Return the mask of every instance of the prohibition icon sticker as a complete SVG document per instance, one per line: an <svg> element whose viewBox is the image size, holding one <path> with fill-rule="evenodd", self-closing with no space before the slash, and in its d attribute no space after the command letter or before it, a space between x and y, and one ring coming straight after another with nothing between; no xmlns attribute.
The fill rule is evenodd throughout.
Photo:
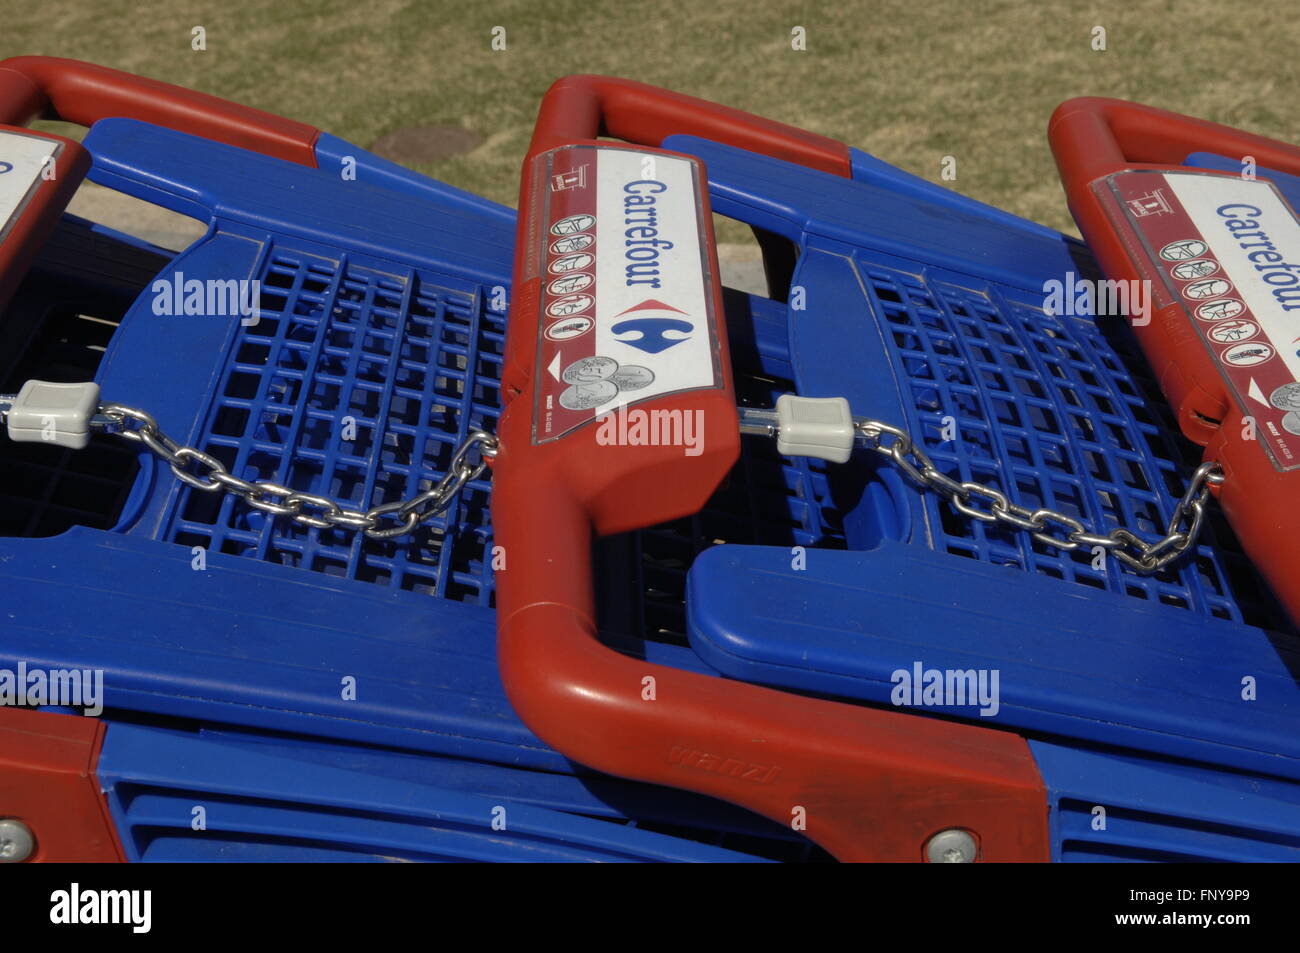
<svg viewBox="0 0 1300 953"><path fill-rule="evenodd" d="M548 286L548 291L553 295L565 295L583 291L591 285L594 280L591 274L583 272L554 279Z"/></svg>
<svg viewBox="0 0 1300 953"><path fill-rule="evenodd" d="M586 294L572 294L552 302L546 309L548 314L552 317L564 317L576 314L589 308L593 302L593 298Z"/></svg>
<svg viewBox="0 0 1300 953"><path fill-rule="evenodd" d="M1207 251L1207 246L1203 241L1192 239L1187 239L1170 243L1162 248L1159 253L1160 257L1168 261L1185 261L1199 257Z"/></svg>
<svg viewBox="0 0 1300 953"><path fill-rule="evenodd" d="M1227 298L1208 302L1197 307L1195 316L1204 321L1215 321L1234 317L1244 311L1244 305L1239 299Z"/></svg>
<svg viewBox="0 0 1300 953"><path fill-rule="evenodd" d="M1217 343L1228 344L1246 341L1256 336L1260 330L1259 326L1252 321L1241 319L1233 319L1219 322L1208 331L1208 336Z"/></svg>
<svg viewBox="0 0 1300 953"><path fill-rule="evenodd" d="M1175 266L1172 270L1173 275L1181 280L1190 280L1196 278L1202 278L1215 273L1219 270L1219 264L1211 259L1196 259Z"/></svg>
<svg viewBox="0 0 1300 953"><path fill-rule="evenodd" d="M1243 367L1254 366L1270 359L1274 354L1274 350L1270 345L1260 342L1246 342L1229 348L1223 352L1222 357L1224 361L1235 366Z"/></svg>
<svg viewBox="0 0 1300 953"><path fill-rule="evenodd" d="M557 322L546 328L545 335L552 341L564 341L578 337L587 332L595 325L592 319L585 316L578 316Z"/></svg>
<svg viewBox="0 0 1300 953"><path fill-rule="evenodd" d="M578 233L587 231L595 225L597 219L592 215L583 213L570 216L559 220L552 225L550 230L553 235L560 236L574 235Z"/></svg>
<svg viewBox="0 0 1300 953"><path fill-rule="evenodd" d="M561 255L569 254L580 251L590 246L594 241L594 236L582 233L567 237L558 239L550 244L549 248L552 254Z"/></svg>
<svg viewBox="0 0 1300 953"><path fill-rule="evenodd" d="M1198 299L1216 298L1223 295L1232 290L1232 284L1224 279L1219 278L1195 282L1183 288L1183 293L1187 298Z"/></svg>
<svg viewBox="0 0 1300 953"><path fill-rule="evenodd" d="M592 255L585 253L578 253L560 257L550 263L549 269L552 273L557 274L585 269L594 261Z"/></svg>

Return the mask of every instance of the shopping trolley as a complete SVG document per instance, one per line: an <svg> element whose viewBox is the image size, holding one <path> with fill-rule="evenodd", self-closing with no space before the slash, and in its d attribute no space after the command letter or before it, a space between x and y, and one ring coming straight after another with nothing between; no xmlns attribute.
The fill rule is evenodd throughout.
<svg viewBox="0 0 1300 953"><path fill-rule="evenodd" d="M38 712L0 706L0 814L32 834L31 860L162 860L768 860L815 856L801 836L714 801L592 774L544 745L512 714L496 674L486 477L473 480L439 519L400 539L312 527L188 485L139 442L96 432L82 449L0 439L4 613L0 618L0 670L103 671L103 717L87 718L48 704ZM74 61L25 58L0 63L0 100L11 123L48 111L91 126L82 144L7 126L0 144L22 137L56 144L57 175L46 180L33 164L27 197L2 245L13 297L4 313L0 393L16 394L24 381L98 382L105 400L145 410L163 431L249 480L277 480L365 508L404 498L446 474L457 443L475 427L494 429L513 238L510 210L405 171L322 132L188 91ZM59 213L79 175L200 220L208 232L179 254ZM255 314L169 313L154 284L175 288L183 280L260 281ZM686 648L664 647L666 665L705 668Z"/></svg>
<svg viewBox="0 0 1300 953"><path fill-rule="evenodd" d="M831 141L632 82L583 76L558 82L546 96L523 176L500 451L494 462L494 529L510 563L497 577L502 675L513 705L541 738L578 761L615 774L715 795L792 824L840 858L921 860L939 843L965 859L1290 858L1300 849L1295 633L1220 518L1204 506L1212 476L1182 438L1123 321L1044 311L1047 282L1097 277L1085 245L948 193ZM769 296L720 295L708 237L710 206L758 231L773 283ZM670 670L602 645L601 634L628 630L648 640L685 641L729 680ZM634 412L700 417L706 438L701 452L619 438L611 423ZM999 676L995 706L921 691L931 672ZM673 242L682 257L649 288L631 250L653 237ZM632 194L660 198L654 237ZM631 149L596 140L601 133L641 144ZM574 288L575 254L591 281ZM643 387L656 374L672 380L657 393Z"/></svg>

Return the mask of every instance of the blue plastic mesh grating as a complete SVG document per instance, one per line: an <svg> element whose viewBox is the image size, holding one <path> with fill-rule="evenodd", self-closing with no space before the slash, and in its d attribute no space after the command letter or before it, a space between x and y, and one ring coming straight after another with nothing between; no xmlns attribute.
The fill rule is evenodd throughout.
<svg viewBox="0 0 1300 953"><path fill-rule="evenodd" d="M223 372L221 392L208 410L200 445L244 480L270 480L366 507L407 497L437 481L469 426L495 426L505 316L488 308L483 289L452 290L452 282L413 272L380 273L354 264L279 251L265 268L261 322L242 331ZM1132 526L1154 539L1196 461L1195 449L1181 439L1127 334L1104 335L1091 318L1049 316L1023 294L995 285L966 288L882 266L858 256L873 306L889 330L890 358L910 388L912 426L944 472L1002 487L1021 505L1056 507L1092 527ZM720 542L844 547L848 544L822 465L781 459L767 441L745 440L741 463L705 510L687 519L642 531L614 544L600 590L608 603L627 602L640 610L601 615L616 633L683 643L685 575L699 550ZM425 531L394 541L376 541L348 532L310 529L267 517L237 500L183 489L170 517L167 539L406 590L490 605L488 487L480 481ZM1286 627L1225 525L1213 519L1194 559L1153 578L1122 571L1115 559L1095 570L1091 551L1062 552L1033 541L1029 535L963 518L932 494L924 497L937 546L955 555L1008 565L1209 615L1276 628ZM777 395L795 389L779 303L729 294L736 379L741 402L769 407ZM954 418L961 440L941 441L946 416ZM355 440L344 440L346 417L355 421Z"/></svg>
<svg viewBox="0 0 1300 953"><path fill-rule="evenodd" d="M1090 316L1051 316L1025 293L994 285L967 288L880 266L859 254L857 263L869 286L873 306L885 325L890 357L904 382L911 427L939 468L950 475L997 486L1022 506L1056 508L1100 532L1124 524L1150 539L1162 537L1166 519L1199 460L1199 449L1183 440L1126 327L1102 331ZM1034 541L1032 535L966 518L931 493L924 500L939 549L960 556L1016 567L1213 616L1277 628L1287 627L1221 518L1212 517L1194 557L1154 577L1127 572L1112 558L1097 570L1090 547L1067 552ZM943 440L945 423L957 425L958 440Z"/></svg>
<svg viewBox="0 0 1300 953"><path fill-rule="evenodd" d="M342 258L333 261L278 248L263 269L260 321L241 330L222 371L220 388L206 413L198 445L244 480L267 480L331 498L360 509L407 498L432 485L445 473L455 449L470 428L496 429L505 316L491 309L484 290L412 270L373 271ZM489 540L487 475L464 490L448 510L416 533L394 540L375 540L353 532L309 528L266 516L236 498L183 488L169 516L164 537L175 542L460 601L491 604L491 579L484 557Z"/></svg>
<svg viewBox="0 0 1300 953"><path fill-rule="evenodd" d="M869 284L872 307L887 327L890 357L910 399L908 425L943 472L1001 487L1020 505L1054 507L1103 532L1122 523L1155 540L1163 534L1166 517L1200 459L1200 449L1183 439L1126 326L1102 331L1090 316L1049 316L1025 293L994 285L966 288L880 265L859 255L858 266ZM768 440L745 438L740 465L700 514L604 544L601 629L685 645L685 579L695 555L718 542L851 548L824 464L782 459ZM1153 577L1128 572L1113 558L1095 570L1091 549L1067 552L1045 546L1026 534L968 519L933 494L922 494L937 548L953 555L1004 565L1207 615L1287 631L1289 624L1260 580L1216 507L1210 507L1201 543L1192 557ZM783 305L755 298L728 296L728 320L740 403L771 407L778 394L795 391ZM960 441L942 440L946 417L955 422Z"/></svg>

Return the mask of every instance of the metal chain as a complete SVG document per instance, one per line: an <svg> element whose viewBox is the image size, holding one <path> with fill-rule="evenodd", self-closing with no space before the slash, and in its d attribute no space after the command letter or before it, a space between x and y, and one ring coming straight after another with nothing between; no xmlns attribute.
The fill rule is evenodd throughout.
<svg viewBox="0 0 1300 953"><path fill-rule="evenodd" d="M361 530L370 538L388 539L406 535L445 510L468 483L479 477L498 450L498 439L482 430L471 430L454 452L447 473L434 486L406 500L376 506L367 511L348 508L326 498L268 481L248 482L232 475L219 460L195 448L182 446L163 433L152 416L141 410L112 403L99 406L90 428L141 443L169 466L178 479L199 491L232 493L255 509L310 527ZM889 458L915 484L945 497L959 513L977 521L1004 524L1029 533L1042 544L1069 552L1082 546L1101 547L1137 573L1156 573L1179 558L1193 546L1201 530L1210 487L1224 483L1223 469L1215 462L1201 463L1170 517L1163 538L1150 543L1122 526L1104 535L1090 533L1082 523L1068 514L1046 508L1030 509L1011 502L1003 491L980 483L957 481L940 471L906 431L880 421L854 417L856 442ZM747 432L774 432L769 412L758 411L765 419L741 428ZM480 449L477 462L469 458L476 446ZM8 406L0 400L0 422Z"/></svg>
<svg viewBox="0 0 1300 953"><path fill-rule="evenodd" d="M193 447L179 445L162 431L153 417L141 410L113 403L101 405L91 423L94 429L140 443L168 465L176 477L187 485L204 492L228 492L243 499L252 508L277 516L284 516L301 525L323 529L332 528L363 531L371 539L389 539L408 534L446 509L466 484L479 477L498 450L497 438L481 430L471 430L454 452L447 473L436 485L404 501L383 504L364 511L348 508L325 497L289 488L270 481L249 482L232 475L219 460ZM478 461L470 461L470 455L476 445L480 448ZM395 525L382 525L391 520Z"/></svg>
<svg viewBox="0 0 1300 953"><path fill-rule="evenodd" d="M854 417L854 426L861 444L890 458L911 481L948 499L957 511L980 522L1002 523L1027 532L1043 544L1070 552L1080 546L1102 547L1132 569L1143 574L1158 572L1193 547L1202 526L1210 486L1223 484L1223 471L1216 462L1204 462L1197 468L1182 499L1176 504L1163 538L1151 544L1124 527L1116 528L1106 535L1090 534L1084 525L1067 514L1044 508L1033 510L1012 503L1002 491L984 484L957 481L938 470L925 452L917 446L906 431L878 421Z"/></svg>

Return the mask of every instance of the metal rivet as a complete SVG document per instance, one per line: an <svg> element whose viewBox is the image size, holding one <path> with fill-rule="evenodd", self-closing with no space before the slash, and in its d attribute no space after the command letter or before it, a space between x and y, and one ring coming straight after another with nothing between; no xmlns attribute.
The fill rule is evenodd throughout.
<svg viewBox="0 0 1300 953"><path fill-rule="evenodd" d="M20 820L13 818L0 819L0 863L17 863L29 859L35 848L35 838L30 828Z"/></svg>
<svg viewBox="0 0 1300 953"><path fill-rule="evenodd" d="M975 839L969 832L959 829L948 829L934 835L926 845L926 856L931 863L972 863L976 860L978 849Z"/></svg>

